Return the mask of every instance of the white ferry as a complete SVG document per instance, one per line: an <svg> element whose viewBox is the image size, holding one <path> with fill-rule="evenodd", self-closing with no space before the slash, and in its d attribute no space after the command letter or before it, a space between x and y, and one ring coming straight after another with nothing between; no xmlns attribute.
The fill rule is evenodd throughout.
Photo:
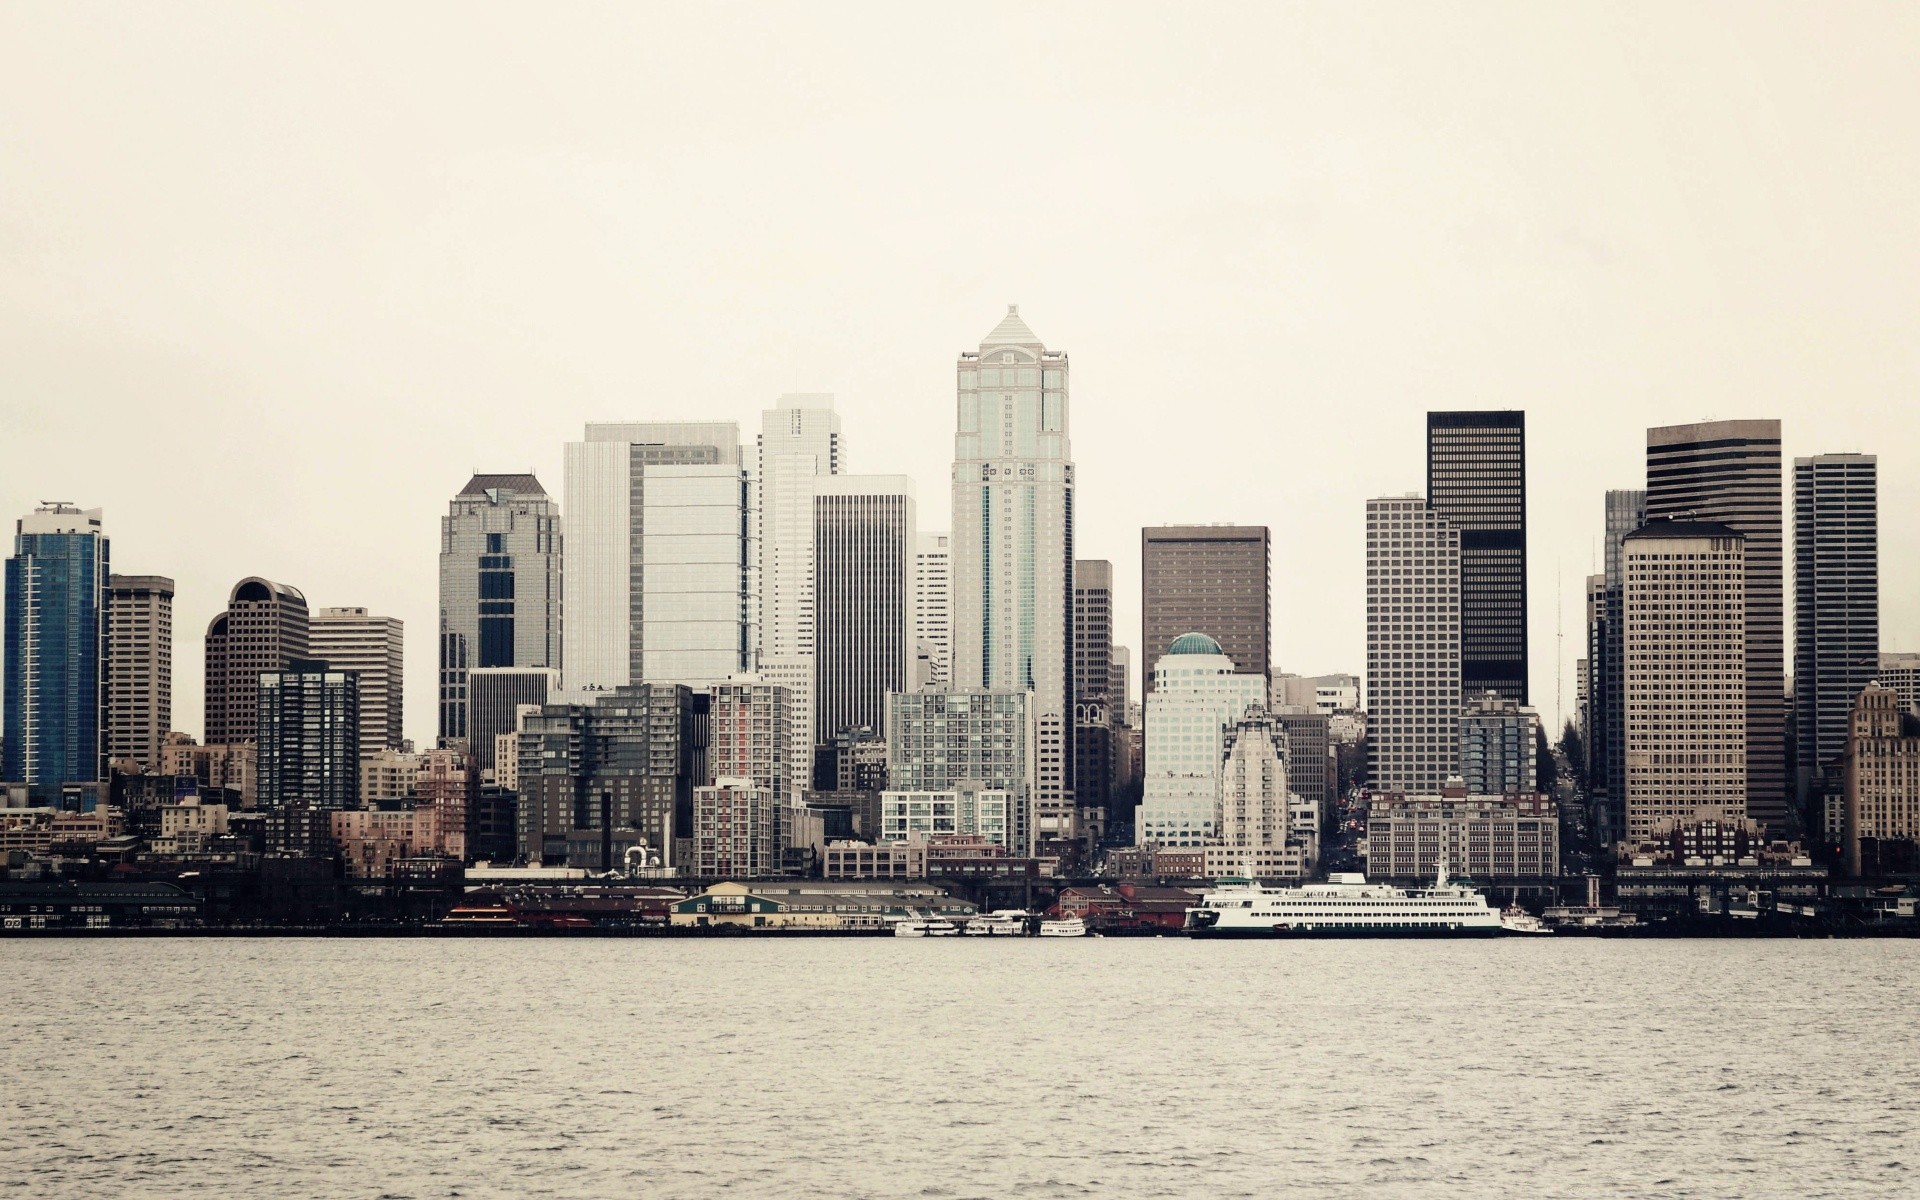
<svg viewBox="0 0 1920 1200"><path fill-rule="evenodd" d="M1040 925L1039 936L1043 938L1058 937L1089 937L1089 931L1082 918L1074 916L1064 918L1043 920Z"/></svg>
<svg viewBox="0 0 1920 1200"><path fill-rule="evenodd" d="M957 923L935 916L929 915L924 917L912 917L895 921L892 930L893 937L940 937L961 935L961 928Z"/></svg>
<svg viewBox="0 0 1920 1200"><path fill-rule="evenodd" d="M1443 862L1432 887L1408 889L1366 881L1363 874L1334 873L1327 883L1278 888L1261 887L1249 878L1222 878L1187 915L1186 931L1194 937L1447 937L1496 936L1504 932L1500 911L1490 905L1482 892L1450 882Z"/></svg>
<svg viewBox="0 0 1920 1200"><path fill-rule="evenodd" d="M970 918L967 922L963 933L968 936L1023 936L1027 933L1029 914L1020 910L1003 910Z"/></svg>

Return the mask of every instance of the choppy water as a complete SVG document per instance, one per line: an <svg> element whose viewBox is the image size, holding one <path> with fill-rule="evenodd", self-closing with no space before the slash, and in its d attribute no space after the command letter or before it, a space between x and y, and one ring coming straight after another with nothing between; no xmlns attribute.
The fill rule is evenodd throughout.
<svg viewBox="0 0 1920 1200"><path fill-rule="evenodd" d="M1190 943L1176 940L986 941L0 941L0 990L9 1022L0 1053L0 1193L37 1196L588 1197L1063 1197L1910 1196L1920 1192L1920 942Z"/></svg>

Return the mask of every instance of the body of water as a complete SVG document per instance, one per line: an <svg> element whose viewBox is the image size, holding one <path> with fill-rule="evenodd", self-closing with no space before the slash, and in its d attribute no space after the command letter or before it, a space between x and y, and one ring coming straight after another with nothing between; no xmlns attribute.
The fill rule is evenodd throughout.
<svg viewBox="0 0 1920 1200"><path fill-rule="evenodd" d="M1070 1197L1909 1196L1920 1192L1920 941L1189 942L1182 940L153 940L0 941L8 1029L0 1047L0 1192L25 1196L582 1197Z"/></svg>

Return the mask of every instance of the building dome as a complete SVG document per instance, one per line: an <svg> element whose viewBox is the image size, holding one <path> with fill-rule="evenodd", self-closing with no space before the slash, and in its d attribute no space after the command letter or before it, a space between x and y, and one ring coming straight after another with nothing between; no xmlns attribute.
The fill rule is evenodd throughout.
<svg viewBox="0 0 1920 1200"><path fill-rule="evenodd" d="M1177 637L1170 643L1167 653L1171 655L1223 655L1223 650L1217 641L1207 635L1196 632L1190 632Z"/></svg>

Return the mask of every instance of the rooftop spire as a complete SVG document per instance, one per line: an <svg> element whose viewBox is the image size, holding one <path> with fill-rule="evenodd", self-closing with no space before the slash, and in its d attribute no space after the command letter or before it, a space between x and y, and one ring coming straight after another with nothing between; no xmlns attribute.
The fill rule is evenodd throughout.
<svg viewBox="0 0 1920 1200"><path fill-rule="evenodd" d="M1013 345L1039 347L1043 344L1018 314L1018 306L1010 304L1005 318L983 339L982 346Z"/></svg>

